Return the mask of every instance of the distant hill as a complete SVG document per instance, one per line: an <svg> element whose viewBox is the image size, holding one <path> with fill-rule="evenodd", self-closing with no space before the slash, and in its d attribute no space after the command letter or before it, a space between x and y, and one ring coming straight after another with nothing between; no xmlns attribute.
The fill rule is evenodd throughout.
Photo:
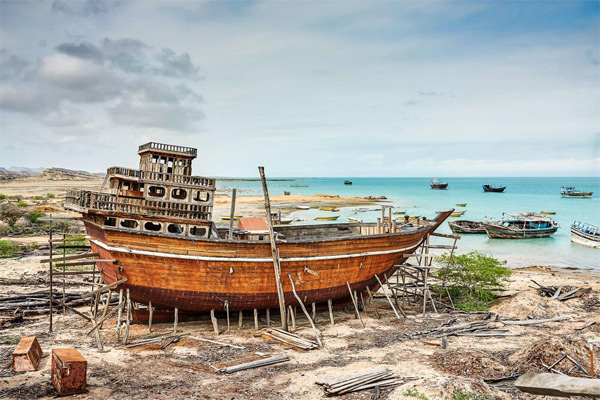
<svg viewBox="0 0 600 400"><path fill-rule="evenodd" d="M78 170L72 170L61 168L48 168L43 171L39 177L40 179L51 180L86 180L103 177L106 174L92 173L86 171Z"/></svg>

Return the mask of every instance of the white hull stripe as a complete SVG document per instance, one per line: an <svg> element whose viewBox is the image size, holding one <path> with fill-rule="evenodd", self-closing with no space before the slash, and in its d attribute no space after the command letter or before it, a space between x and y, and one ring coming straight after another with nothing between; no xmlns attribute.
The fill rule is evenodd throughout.
<svg viewBox="0 0 600 400"><path fill-rule="evenodd" d="M110 246L96 240L89 240L93 243L109 251L158 257L204 261L235 262L272 262L272 258L254 258L232 257L218 257L202 256L178 254L132 249ZM343 259L376 255L380 255L402 253L415 250L418 246L418 244L410 247L387 250L335 255L304 257L297 257L281 258L280 262L311 261Z"/></svg>

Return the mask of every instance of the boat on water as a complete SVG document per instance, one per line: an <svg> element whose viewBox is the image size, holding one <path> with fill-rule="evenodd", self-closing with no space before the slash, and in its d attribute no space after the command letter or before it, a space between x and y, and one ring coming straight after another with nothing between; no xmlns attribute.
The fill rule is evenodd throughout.
<svg viewBox="0 0 600 400"><path fill-rule="evenodd" d="M310 206L296 206L296 209L301 210L309 210L310 208Z"/></svg>
<svg viewBox="0 0 600 400"><path fill-rule="evenodd" d="M406 210L402 210L404 211L396 211L392 214L397 215L402 215L406 214Z"/></svg>
<svg viewBox="0 0 600 400"><path fill-rule="evenodd" d="M560 192L562 197L569 198L591 198L593 194L593 192L583 192L579 190L572 186L567 186L569 187L562 186Z"/></svg>
<svg viewBox="0 0 600 400"><path fill-rule="evenodd" d="M554 215L557 213L555 212L545 211L541 211L540 214L543 215Z"/></svg>
<svg viewBox="0 0 600 400"><path fill-rule="evenodd" d="M335 216L323 217L316 217L315 220L320 221L333 221L338 219L339 217L339 215Z"/></svg>
<svg viewBox="0 0 600 400"><path fill-rule="evenodd" d="M348 221L355 223L362 223L362 220L360 219L355 218L351 217L347 217Z"/></svg>
<svg viewBox="0 0 600 400"><path fill-rule="evenodd" d="M309 185L305 184L291 184L290 187L309 187Z"/></svg>
<svg viewBox="0 0 600 400"><path fill-rule="evenodd" d="M451 217L459 217L466 213L467 210L463 210L461 211L453 211L450 216Z"/></svg>
<svg viewBox="0 0 600 400"><path fill-rule="evenodd" d="M571 241L588 247L596 248L600 249L600 228L596 226L589 224L577 221L575 221L571 227Z"/></svg>
<svg viewBox="0 0 600 400"><path fill-rule="evenodd" d="M456 204L456 206L461 207L466 207L467 205L467 203L458 203L460 204Z"/></svg>
<svg viewBox="0 0 600 400"><path fill-rule="evenodd" d="M224 216L221 216L221 219L225 221L228 221L232 218L228 215ZM243 217L239 215L237 215L233 217L234 220L238 220Z"/></svg>
<svg viewBox="0 0 600 400"><path fill-rule="evenodd" d="M552 235L558 230L559 226L554 220L549 217L536 213L503 213L501 221L494 221L484 222L483 226L490 239L491 238L515 239L536 238L548 237Z"/></svg>
<svg viewBox="0 0 600 400"><path fill-rule="evenodd" d="M293 218L285 219L287 218L281 218L277 223L277 224L282 225L287 225L291 224L294 220Z"/></svg>
<svg viewBox="0 0 600 400"><path fill-rule="evenodd" d="M362 207L360 208L353 209L353 211L355 214L359 212L368 212L369 210L369 208Z"/></svg>
<svg viewBox="0 0 600 400"><path fill-rule="evenodd" d="M430 185L431 189L440 190L446 190L448 186L448 183L446 183L442 182L435 178L430 182Z"/></svg>
<svg viewBox="0 0 600 400"><path fill-rule="evenodd" d="M352 181L346 180L344 182L345 185L352 185Z"/></svg>
<svg viewBox="0 0 600 400"><path fill-rule="evenodd" d="M320 207L319 210L324 211L328 211L335 212L339 211L339 208L333 207Z"/></svg>
<svg viewBox="0 0 600 400"><path fill-rule="evenodd" d="M453 233L472 234L487 234L483 226L483 222L472 221L466 220L459 220L455 221L448 221L448 224Z"/></svg>
<svg viewBox="0 0 600 400"><path fill-rule="evenodd" d="M114 289L128 289L132 302L151 304L158 309L175 309L192 311L265 309L279 307L277 278L281 280L283 295L286 305L300 305L293 294L289 276L294 277L296 290L305 304L348 299L348 284L352 291L377 290L379 286L376 277L390 276L448 217L451 211L446 211L416 226L405 226L392 233L375 233L375 223L275 226L274 231L281 269L281 277L275 275L269 235L254 235L254 239L245 239L243 235L233 232L230 238L228 227L218 227L212 219L213 204L216 185L215 179L192 175L192 161L198 154L194 148L150 142L139 147L140 169L110 167L99 191L69 190L66 196L65 208L81 214L93 253L97 253L97 264L103 281L108 284L120 282Z"/></svg>
<svg viewBox="0 0 600 400"><path fill-rule="evenodd" d="M491 185L487 184L485 184L481 187L483 187L483 191L486 192L503 193L506 188L506 186L499 186L495 187Z"/></svg>

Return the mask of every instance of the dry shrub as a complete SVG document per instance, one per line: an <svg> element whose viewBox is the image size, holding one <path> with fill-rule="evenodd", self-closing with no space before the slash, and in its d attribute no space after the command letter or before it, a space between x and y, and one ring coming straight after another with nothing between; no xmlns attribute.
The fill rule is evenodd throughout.
<svg viewBox="0 0 600 400"><path fill-rule="evenodd" d="M509 362L514 365L514 371L519 374L530 372L548 372L548 370L544 365L549 366L553 364L561 358L563 354L567 354L579 363L586 371L590 372L590 356L588 344L586 340L580 337L562 336L558 336L540 341L524 348L518 351L509 357ZM567 359L564 359L553 368L571 376L578 376L582 377L587 375L581 371L574 369L569 373L568 372L575 364Z"/></svg>
<svg viewBox="0 0 600 400"><path fill-rule="evenodd" d="M475 378L496 378L509 375L510 371L508 368L488 354L480 351L460 349L458 350L451 350L438 352L433 355L433 360L436 368L442 371L450 374Z"/></svg>

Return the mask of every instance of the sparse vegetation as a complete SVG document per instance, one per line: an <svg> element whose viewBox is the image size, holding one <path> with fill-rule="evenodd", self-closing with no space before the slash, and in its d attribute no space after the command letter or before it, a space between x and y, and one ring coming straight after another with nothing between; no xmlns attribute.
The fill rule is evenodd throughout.
<svg viewBox="0 0 600 400"><path fill-rule="evenodd" d="M34 196L33 199L38 201L43 200L44 200L44 197L42 196Z"/></svg>
<svg viewBox="0 0 600 400"><path fill-rule="evenodd" d="M56 194L51 193L47 193L46 197L50 199L57 197L54 195Z"/></svg>
<svg viewBox="0 0 600 400"><path fill-rule="evenodd" d="M446 280L451 295L454 301L454 305L459 308L466 311L484 311L489 309L495 300L494 290L503 289L506 282L506 278L511 275L511 270L503 266L497 259L475 251L466 254L453 256L447 271L443 269L439 272L438 277ZM446 265L449 259L449 255L445 254L437 258L437 262L442 265Z"/></svg>
<svg viewBox="0 0 600 400"><path fill-rule="evenodd" d="M0 193L0 200L4 200L7 199L7 196L3 194Z"/></svg>
<svg viewBox="0 0 600 400"><path fill-rule="evenodd" d="M0 337L0 344L3 344L14 345L18 344L20 340L19 338L9 337Z"/></svg>
<svg viewBox="0 0 600 400"><path fill-rule="evenodd" d="M17 204L18 207L20 207L24 208L29 206L30 205L26 202L22 201L18 201Z"/></svg>
<svg viewBox="0 0 600 400"><path fill-rule="evenodd" d="M14 257L16 253L20 250L19 246L17 244L10 240L0 240L0 258L10 258Z"/></svg>
<svg viewBox="0 0 600 400"><path fill-rule="evenodd" d="M44 213L40 211L34 210L35 211L31 211L27 216L28 221L32 224L36 224L40 223L39 218L45 216L45 214Z"/></svg>
<svg viewBox="0 0 600 400"><path fill-rule="evenodd" d="M0 220L8 224L9 228L14 231L17 222L26 214L27 214L27 210L26 210L11 203L4 203L0 205Z"/></svg>

